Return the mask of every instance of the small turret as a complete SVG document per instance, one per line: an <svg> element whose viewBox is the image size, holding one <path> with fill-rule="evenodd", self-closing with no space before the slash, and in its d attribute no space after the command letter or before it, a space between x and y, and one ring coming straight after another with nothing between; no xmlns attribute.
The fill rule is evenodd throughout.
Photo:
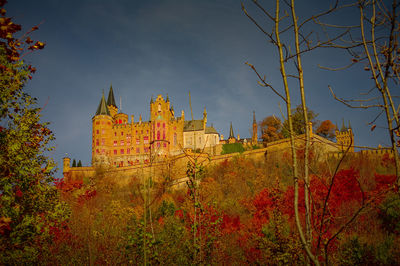
<svg viewBox="0 0 400 266"><path fill-rule="evenodd" d="M252 131L253 129L252 136L252 145L257 145L258 143L258 131L257 124L255 116L255 111L253 111L253 120Z"/></svg>
<svg viewBox="0 0 400 266"><path fill-rule="evenodd" d="M106 104L104 96L104 91L103 91L101 100L98 107L95 115L97 116L98 115L106 115L110 116L110 113L106 105Z"/></svg>
<svg viewBox="0 0 400 266"><path fill-rule="evenodd" d="M228 143L235 143L236 141L233 130L232 123L231 121L230 126L230 131L228 139Z"/></svg>
<svg viewBox="0 0 400 266"><path fill-rule="evenodd" d="M204 107L203 118L203 128L205 128L207 123L207 114L206 107Z"/></svg>

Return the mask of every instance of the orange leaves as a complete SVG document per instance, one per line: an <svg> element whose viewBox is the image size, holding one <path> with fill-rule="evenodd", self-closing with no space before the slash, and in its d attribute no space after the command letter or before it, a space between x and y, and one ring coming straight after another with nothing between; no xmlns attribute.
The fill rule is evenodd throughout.
<svg viewBox="0 0 400 266"><path fill-rule="evenodd" d="M45 47L45 43L39 41L38 40L35 44L28 47L29 50L36 50L43 49Z"/></svg>
<svg viewBox="0 0 400 266"><path fill-rule="evenodd" d="M375 123L374 125L372 125L370 130L373 131L374 131L374 130L376 127Z"/></svg>

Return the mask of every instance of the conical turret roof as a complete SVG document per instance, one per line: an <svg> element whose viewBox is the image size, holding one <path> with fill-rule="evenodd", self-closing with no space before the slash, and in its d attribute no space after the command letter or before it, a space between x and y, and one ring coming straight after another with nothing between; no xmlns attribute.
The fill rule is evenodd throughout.
<svg viewBox="0 0 400 266"><path fill-rule="evenodd" d="M255 115L255 111L253 111L253 124L254 124L258 123L256 121Z"/></svg>
<svg viewBox="0 0 400 266"><path fill-rule="evenodd" d="M103 91L101 100L96 112L96 115L110 115L110 113L108 109L106 104L104 95L104 91Z"/></svg>
<svg viewBox="0 0 400 266"><path fill-rule="evenodd" d="M111 84L110 88L107 101L107 105L110 106L110 105L116 107L117 107L116 104L113 91L112 85Z"/></svg>
<svg viewBox="0 0 400 266"><path fill-rule="evenodd" d="M342 121L342 126L340 131L343 132L347 131L347 129L344 122L344 118Z"/></svg>

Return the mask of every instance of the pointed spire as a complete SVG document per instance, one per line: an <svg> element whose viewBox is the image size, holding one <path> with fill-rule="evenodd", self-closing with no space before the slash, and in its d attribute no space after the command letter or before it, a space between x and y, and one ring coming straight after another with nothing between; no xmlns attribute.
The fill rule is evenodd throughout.
<svg viewBox="0 0 400 266"><path fill-rule="evenodd" d="M166 102L167 102L171 101L169 99L168 93L166 97Z"/></svg>
<svg viewBox="0 0 400 266"><path fill-rule="evenodd" d="M153 96L152 94L150 104L153 104L154 103Z"/></svg>
<svg viewBox="0 0 400 266"><path fill-rule="evenodd" d="M253 111L253 124L254 124L258 123L256 121L255 115L255 111Z"/></svg>
<svg viewBox="0 0 400 266"><path fill-rule="evenodd" d="M103 91L101 100L96 112L96 115L110 115L110 113L108 109L106 104L104 95L104 91Z"/></svg>
<svg viewBox="0 0 400 266"><path fill-rule="evenodd" d="M110 105L116 107L117 107L115 101L113 90L112 86L111 84L110 88L107 101L107 105L110 106Z"/></svg>
<svg viewBox="0 0 400 266"><path fill-rule="evenodd" d="M348 129L352 129L351 124L349 119L349 124Z"/></svg>
<svg viewBox="0 0 400 266"><path fill-rule="evenodd" d="M344 117L342 120L342 126L340 131L343 132L344 132L348 129L345 127L344 121Z"/></svg>
<svg viewBox="0 0 400 266"><path fill-rule="evenodd" d="M227 139L235 138L234 135L233 131L232 122L230 124L230 129L229 138Z"/></svg>

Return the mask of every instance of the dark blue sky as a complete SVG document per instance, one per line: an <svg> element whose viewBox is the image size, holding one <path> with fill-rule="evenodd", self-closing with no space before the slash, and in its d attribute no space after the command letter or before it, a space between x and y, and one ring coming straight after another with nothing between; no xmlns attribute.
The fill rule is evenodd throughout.
<svg viewBox="0 0 400 266"><path fill-rule="evenodd" d="M283 91L276 50L241 11L240 1L232 0L203 1L191 0L117 1L85 0L75 1L47 0L35 1L15 0L5 5L9 16L13 16L16 23L22 24L24 30L43 22L39 30L33 34L33 39L46 42L45 49L29 56L25 59L39 69L27 86L27 92L38 98L41 106L48 102L43 111L43 121L49 121L56 136L54 157L62 169L62 156L66 153L72 158L81 159L84 165L89 165L91 158L91 121L101 97L102 89L107 93L111 83L118 103L121 96L123 112L136 117L142 114L144 120L148 120L150 96L160 94L164 96L168 93L177 114L183 109L187 118L190 114L188 95L190 90L195 120L202 117L203 108L207 107L209 124L213 123L214 127L226 137L229 132L229 125L232 120L235 133L249 138L253 109L258 120L273 114L281 117L279 104L284 109L283 102L269 90L258 85L256 75L244 63L248 61L256 66L278 90ZM369 78L360 66L345 72L332 72L319 69L318 64L335 67L344 65L352 60L344 52L325 49L304 55L306 96L309 107L319 114L318 119L322 121L328 119L341 125L342 118L350 120L354 131L356 145L389 145L389 139L382 119L373 133L367 123L374 119L378 110L359 110L349 109L332 99L327 86L332 85L339 96L353 97L372 87ZM297 1L299 19L324 8L322 1ZM344 23L357 18L358 13L353 11L341 12L339 22ZM297 82L291 82L294 105L300 104ZM255 12L253 4L249 1L244 1L250 12ZM265 18L261 19L269 29L272 25ZM265 7L272 11L271 0ZM61 169L57 175L61 176Z"/></svg>

